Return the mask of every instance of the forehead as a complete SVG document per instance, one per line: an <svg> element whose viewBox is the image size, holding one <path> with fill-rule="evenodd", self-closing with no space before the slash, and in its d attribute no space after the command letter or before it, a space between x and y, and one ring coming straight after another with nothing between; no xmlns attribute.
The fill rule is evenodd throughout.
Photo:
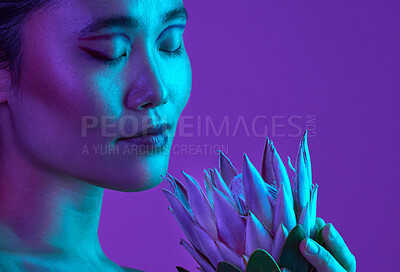
<svg viewBox="0 0 400 272"><path fill-rule="evenodd" d="M124 17L130 17L144 25L143 29L156 29L161 25L163 20L168 12L178 8L183 8L183 0L84 0L53 0L54 4L42 10L39 10L28 17L29 23L24 25L24 36L29 39L45 42L58 40L64 44L71 44L71 41L82 36L87 28L94 24L99 20L102 21L107 18ZM129 28L128 31L135 31L134 28Z"/></svg>
<svg viewBox="0 0 400 272"><path fill-rule="evenodd" d="M94 20L100 17L104 18L112 16L129 16L140 19L141 22L145 24L157 23L157 20L160 20L162 15L171 10L178 7L183 7L183 3L182 0L93 0L89 1L85 0L78 0L85 9L88 14L88 18Z"/></svg>

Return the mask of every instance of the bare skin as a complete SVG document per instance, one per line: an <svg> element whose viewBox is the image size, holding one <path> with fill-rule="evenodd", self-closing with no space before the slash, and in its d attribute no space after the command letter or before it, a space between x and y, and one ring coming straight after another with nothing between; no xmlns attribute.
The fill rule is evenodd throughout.
<svg viewBox="0 0 400 272"><path fill-rule="evenodd" d="M323 228L322 235L324 241L326 245L326 249L312 240L308 239L303 240L300 246L300 250L305 258L310 262L317 272L356 272L356 260L354 256L350 251L341 236L331 223L327 224L320 218L317 218L317 224ZM284 268L282 271L291 272L290 270Z"/></svg>
<svg viewBox="0 0 400 272"><path fill-rule="evenodd" d="M10 84L10 72L6 69L0 71L0 271L137 271L119 267L105 255L100 245L97 233L104 188L128 192L146 190L159 184L168 167L170 150L179 117L187 103L191 90L191 67L184 45L182 36L186 23L182 0L99 0L95 1L77 0L59 0L57 4L36 11L26 18L23 28L23 58L19 88L15 90ZM168 140L163 146L157 147L158 153L144 152L97 154L91 149L93 145L110 146L123 150L129 145L120 139L153 125L168 124ZM118 25L105 28L88 28L96 19L125 16L136 18L141 24L135 24L135 20L120 20ZM87 116L99 120L99 125L88 128L82 119ZM109 127L103 132L104 126L101 122L106 115ZM126 116L138 123L124 122ZM92 152L83 152L85 146Z"/></svg>
<svg viewBox="0 0 400 272"><path fill-rule="evenodd" d="M21 68L20 88L16 90L10 86L10 72L6 69L0 71L0 271L105 271L109 272L138 271L133 269L120 267L105 255L100 245L97 232L104 188L128 192L146 190L159 184L168 166L170 150L179 117L189 99L191 88L191 68L182 37L186 21L182 13L177 12L167 21L163 20L169 12L183 7L182 0L99 0L95 1L77 0L59 0L56 5L37 11L26 19L23 29L23 49L24 56ZM129 133L135 133L134 125L123 122L125 117L132 117L138 121L138 129L164 122L169 124L167 144L162 147L164 152L155 154L145 153L96 155L93 151L87 154L82 151L85 146L100 145L127 146L118 140L124 136L120 128ZM306 249L311 241L304 241L300 247L304 255L316 268L318 272L332 272L355 271L355 258L329 223L324 229L323 235L330 251L317 246L316 254L309 254ZM126 24L98 30L80 32L97 19L115 16L131 16L140 19L141 24ZM82 133L84 125L82 119L86 116L94 117L101 122L101 117L110 116L108 134L103 131L104 126L98 125L88 130L86 136ZM329 233L335 233L335 240L329 239Z"/></svg>

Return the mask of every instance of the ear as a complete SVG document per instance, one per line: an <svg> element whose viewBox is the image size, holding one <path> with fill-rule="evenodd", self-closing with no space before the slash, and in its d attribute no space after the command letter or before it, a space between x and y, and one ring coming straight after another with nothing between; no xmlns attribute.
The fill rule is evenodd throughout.
<svg viewBox="0 0 400 272"><path fill-rule="evenodd" d="M7 102L7 98L10 91L11 85L11 75L8 68L3 68L5 69L0 69L0 104Z"/></svg>

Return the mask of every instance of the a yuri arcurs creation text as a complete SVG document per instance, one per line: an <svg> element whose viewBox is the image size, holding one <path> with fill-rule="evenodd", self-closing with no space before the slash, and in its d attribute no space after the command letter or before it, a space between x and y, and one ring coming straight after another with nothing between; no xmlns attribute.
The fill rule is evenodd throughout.
<svg viewBox="0 0 400 272"><path fill-rule="evenodd" d="M220 171L215 168L204 171L205 193L201 188L198 182L193 177L182 171L185 185L176 178L167 173L164 179L170 190L162 189L170 202L170 209L182 228L189 242L181 239L181 243L200 265L200 270L205 272L224 271L264 271L273 272L280 271L280 267L285 267L294 272L307 272L313 269L304 258L299 249L300 242L306 238L311 238L319 242L320 228L316 215L317 197L318 186L312 184L312 179L310 157L307 142L307 130L302 136L294 168L288 159L289 170L285 167L272 142L267 137L262 160L261 175L256 169L245 153L241 173L239 173L226 156L220 151L219 163ZM187 271L182 268L178 267L178 271Z"/></svg>

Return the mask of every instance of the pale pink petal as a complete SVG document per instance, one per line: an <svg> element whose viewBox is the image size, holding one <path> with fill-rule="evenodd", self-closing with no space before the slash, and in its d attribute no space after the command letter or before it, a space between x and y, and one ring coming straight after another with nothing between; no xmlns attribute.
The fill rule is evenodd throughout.
<svg viewBox="0 0 400 272"><path fill-rule="evenodd" d="M293 195L292 191L291 184L286 168L283 163L275 147L271 147L273 148L273 162L275 177L276 177L277 187L278 188L282 185L286 192L288 196L288 200L292 202L294 207Z"/></svg>
<svg viewBox="0 0 400 272"><path fill-rule="evenodd" d="M315 185L313 189L311 194L310 211L310 237L315 237L316 233L316 224L317 214L317 201L318 185Z"/></svg>
<svg viewBox="0 0 400 272"><path fill-rule="evenodd" d="M299 224L303 227L306 237L309 238L310 236L310 229L311 225L310 218L310 209L309 204L308 202L305 208L303 209L299 219Z"/></svg>
<svg viewBox="0 0 400 272"><path fill-rule="evenodd" d="M206 260L198 251L191 247L189 243L182 239L180 243L180 244L184 246L185 248L190 254L197 262L202 268L205 272L215 272L215 269L209 261L210 260Z"/></svg>
<svg viewBox="0 0 400 272"><path fill-rule="evenodd" d="M263 153L261 171L261 175L265 182L269 184L273 185L276 183L276 179L274 171L273 162L273 147L272 142L267 136L266 140Z"/></svg>
<svg viewBox="0 0 400 272"><path fill-rule="evenodd" d="M195 218L200 225L207 230L207 231L211 236L216 238L217 236L216 222L214 213L203 191L196 180L193 177L182 171L185 179L188 190L189 202L191 208Z"/></svg>
<svg viewBox="0 0 400 272"><path fill-rule="evenodd" d="M243 267L244 265L244 261L241 255L238 254L234 251L228 247L223 243L220 241L215 241L216 244L218 248L222 258L220 261L223 261L228 262L239 268Z"/></svg>
<svg viewBox="0 0 400 272"><path fill-rule="evenodd" d="M289 229L289 231L295 227L296 225L296 218L292 201L288 195L287 191L283 189L285 188L281 185L278 191L277 199L276 200L274 209L273 232L276 233L281 223L282 224Z"/></svg>
<svg viewBox="0 0 400 272"><path fill-rule="evenodd" d="M228 158L223 152L219 151L219 166L221 173L221 175L226 184L229 186L233 178L238 174L236 169Z"/></svg>
<svg viewBox="0 0 400 272"><path fill-rule="evenodd" d="M263 249L270 253L273 245L273 239L271 235L253 213L249 212L246 223L245 248L244 254L250 256L253 252L255 250L259 248Z"/></svg>
<svg viewBox="0 0 400 272"><path fill-rule="evenodd" d="M241 253L243 246L243 239L245 228L245 224L244 220L240 216L238 210L232 205L227 197L220 191L217 188L213 187L214 209L216 217L217 226L218 234L219 239L228 245L239 254Z"/></svg>
<svg viewBox="0 0 400 272"><path fill-rule="evenodd" d="M206 192L207 197L210 204L213 209L213 207L214 205L212 195L212 185L211 178L207 170L205 168L204 171L204 180Z"/></svg>
<svg viewBox="0 0 400 272"><path fill-rule="evenodd" d="M190 212L175 195L166 189L162 189L168 200L171 206L170 210L173 214L181 227L184 233L189 240L198 250L202 250L201 242L198 238L192 227L195 223L194 219L190 213Z"/></svg>
<svg viewBox="0 0 400 272"><path fill-rule="evenodd" d="M274 239L274 245L272 250L271 255L274 259L274 260L278 261L280 256L285 242L288 234L288 232L285 227L281 224L276 233Z"/></svg>
<svg viewBox="0 0 400 272"><path fill-rule="evenodd" d="M220 253L218 248L215 243L215 239L210 236L204 229L197 225L193 225L193 230L197 236L201 243L202 247L203 250L201 252L209 259L212 264L216 267L219 261L222 260L221 253Z"/></svg>
<svg viewBox="0 0 400 272"><path fill-rule="evenodd" d="M214 166L214 169L210 169L210 175L213 183L216 188L227 196L233 205L233 197L231 192L220 174L216 168Z"/></svg>
<svg viewBox="0 0 400 272"><path fill-rule="evenodd" d="M257 170L248 158L246 154L244 154L243 169L243 182L244 186L245 196L246 203L250 211L252 211L263 224L270 229L271 229L273 217L273 209L272 204L269 197L269 193L266 184L261 176Z"/></svg>
<svg viewBox="0 0 400 272"><path fill-rule="evenodd" d="M297 216L299 217L303 210L310 200L310 195L312 183L311 174L311 165L308 148L307 141L307 131L305 131L303 135L302 139L300 143L296 160L296 176L295 180L296 184L296 190L297 194L296 198L297 210Z"/></svg>

